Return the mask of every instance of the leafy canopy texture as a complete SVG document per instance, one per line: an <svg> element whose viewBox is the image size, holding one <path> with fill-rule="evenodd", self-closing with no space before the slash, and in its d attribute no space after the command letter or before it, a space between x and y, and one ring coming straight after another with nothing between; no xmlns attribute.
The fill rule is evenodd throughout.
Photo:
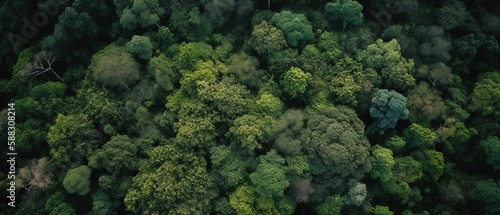
<svg viewBox="0 0 500 215"><path fill-rule="evenodd" d="M50 147L50 151L53 161L60 163L70 162L70 154L85 157L91 155L97 146L98 133L94 128L91 120L85 114L71 115L64 116L66 115L59 114L55 120L55 124L51 126L47 135L47 141Z"/></svg>
<svg viewBox="0 0 500 215"><path fill-rule="evenodd" d="M369 157L370 146L364 132L364 125L353 110L344 106L335 107L331 106L326 106L312 112L307 123L306 138L306 149L309 156L311 174L314 174L313 183L317 183L319 187L315 189L320 194L328 190L339 192L348 191L346 185L349 179L358 180L371 170L371 164Z"/></svg>
<svg viewBox="0 0 500 215"><path fill-rule="evenodd" d="M272 54L270 53L276 52L286 47L287 47L287 41L285 40L285 36L281 30L272 25L265 21L262 21L259 25L254 26L250 40L250 42L253 48L258 54L263 55Z"/></svg>
<svg viewBox="0 0 500 215"><path fill-rule="evenodd" d="M295 67L293 67L285 73L282 80L282 85L284 89L285 93L286 92L293 97L296 98L298 97L306 91L307 87L307 81L311 78L311 74L303 71L299 68Z"/></svg>
<svg viewBox="0 0 500 215"><path fill-rule="evenodd" d="M356 1L352 0L336 0L325 5L325 10L329 16L332 21L340 24L344 29L348 25L352 25L356 26L362 24L363 18L363 12L362 14L363 6Z"/></svg>
<svg viewBox="0 0 500 215"><path fill-rule="evenodd" d="M499 117L500 115L500 72L489 72L481 75L479 83L477 82L472 94L472 102L470 106L470 109L479 113L485 116L493 115Z"/></svg>
<svg viewBox="0 0 500 215"><path fill-rule="evenodd" d="M137 151L138 151L137 147L128 136L124 135L119 135L112 137L112 139L103 145L101 149L96 150L96 152L89 157L89 166L95 169L106 169L109 173L118 174L124 171L132 171L137 170L138 166Z"/></svg>
<svg viewBox="0 0 500 215"><path fill-rule="evenodd" d="M379 131L380 134L384 134L387 129L390 129L395 127L398 120L401 119L405 119L409 116L409 111L406 107L406 98L402 95L392 90L390 91L386 89L380 89L372 100L372 108L370 108L370 115L376 119L374 124Z"/></svg>
<svg viewBox="0 0 500 215"><path fill-rule="evenodd" d="M66 173L66 177L64 178L63 185L67 192L71 194L73 193L77 193L79 195L83 195L87 194L90 190L90 180L89 180L91 173L91 169L84 165L78 167L77 168L71 169Z"/></svg>
<svg viewBox="0 0 500 215"><path fill-rule="evenodd" d="M292 47L296 47L312 39L313 35L312 27L306 17L302 14L296 14L289 11L284 11L275 14L271 19L271 23L279 28L285 34L288 45Z"/></svg>
<svg viewBox="0 0 500 215"><path fill-rule="evenodd" d="M496 136L492 136L490 137L489 137L485 140L481 141L480 144L484 149L486 153L487 157L487 160L488 164L492 165L495 170L499 170L500 168L500 141L498 137Z"/></svg>
<svg viewBox="0 0 500 215"><path fill-rule="evenodd" d="M133 30L139 27L144 28L152 25L159 21L161 16L165 13L163 8L159 7L159 3L158 0L133 0L131 7L125 8L121 13L119 22L122 26L124 28L128 30Z"/></svg>
<svg viewBox="0 0 500 215"><path fill-rule="evenodd" d="M90 68L92 72L94 79L102 84L107 87L116 87L122 85L126 86L138 80L140 76L139 65L134 59L131 54L128 53L124 47L120 47L112 44L92 56Z"/></svg>
<svg viewBox="0 0 500 215"><path fill-rule="evenodd" d="M206 163L205 159L192 153L183 151L172 145L166 145L154 148L149 154L149 159L142 163L139 169L139 174L134 177L132 185L126 194L124 202L128 210L134 213L155 214L163 213L172 214L205 214L209 208L209 202L211 198L209 194L209 189L212 185L212 180L206 170Z"/></svg>
<svg viewBox="0 0 500 215"><path fill-rule="evenodd" d="M151 43L150 38L146 36L142 36L134 35L130 41L125 46L127 51L133 54L135 54L140 58L146 60L147 60L151 59L153 46Z"/></svg>

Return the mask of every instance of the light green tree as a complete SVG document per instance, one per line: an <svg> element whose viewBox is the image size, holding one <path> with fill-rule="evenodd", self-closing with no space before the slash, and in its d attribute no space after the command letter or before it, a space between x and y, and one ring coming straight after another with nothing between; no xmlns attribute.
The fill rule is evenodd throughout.
<svg viewBox="0 0 500 215"><path fill-rule="evenodd" d="M371 149L373 149L372 153L373 157L371 157L373 169L372 168L371 176L374 180L378 178L382 181L386 181L390 179L392 176L392 168L395 164L395 162L390 149L384 148L378 145L376 145Z"/></svg>
<svg viewBox="0 0 500 215"><path fill-rule="evenodd" d="M135 213L145 213L149 214L160 213L183 214L203 214L208 212L210 199L211 199L210 188L213 182L206 169L207 164L204 158L196 155L190 152L184 151L170 144L156 147L149 152L149 158L142 163L139 169L139 174L134 177L133 182L124 199L125 205L128 211Z"/></svg>
<svg viewBox="0 0 500 215"><path fill-rule="evenodd" d="M140 75L139 66L132 56L132 55L128 53L124 47L119 47L113 44L111 44L102 50L92 56L91 64L89 68L92 72L94 79L96 80L105 86L110 87L116 87L122 85L126 87L139 79Z"/></svg>
<svg viewBox="0 0 500 215"><path fill-rule="evenodd" d="M83 165L76 168L71 169L67 172L65 177L63 181L63 185L67 192L71 194L75 193L79 195L86 195L90 190L90 180L89 180L91 173L91 169L84 165Z"/></svg>
<svg viewBox="0 0 500 215"><path fill-rule="evenodd" d="M260 55L267 55L280 50L287 47L285 36L281 30L277 28L265 21L262 21L259 25L254 26L250 40L250 42L254 50Z"/></svg>
<svg viewBox="0 0 500 215"><path fill-rule="evenodd" d="M485 116L500 116L500 92L500 77L500 73L496 72L486 72L488 73L481 74L478 81L475 86L472 95L472 101L469 107L470 110L477 112Z"/></svg>
<svg viewBox="0 0 500 215"><path fill-rule="evenodd" d="M309 73L304 72L300 69L301 68L293 67L285 73L281 82L284 91L293 97L296 98L303 94L306 91L308 79L312 77Z"/></svg>

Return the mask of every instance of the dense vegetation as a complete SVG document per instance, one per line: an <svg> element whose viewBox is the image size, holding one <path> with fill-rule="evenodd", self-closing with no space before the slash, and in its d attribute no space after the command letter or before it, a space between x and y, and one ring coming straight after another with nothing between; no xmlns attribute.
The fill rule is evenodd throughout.
<svg viewBox="0 0 500 215"><path fill-rule="evenodd" d="M381 214L500 214L500 3L483 0L275 0L263 1L241 0L73 0L52 0L28 1L6 0L0 3L1 65L0 93L2 107L0 140L7 140L7 103L16 103L16 208L1 204L1 214L108 214ZM1 171L0 186L3 194L10 186L6 171ZM8 155L1 153L2 169L7 170Z"/></svg>

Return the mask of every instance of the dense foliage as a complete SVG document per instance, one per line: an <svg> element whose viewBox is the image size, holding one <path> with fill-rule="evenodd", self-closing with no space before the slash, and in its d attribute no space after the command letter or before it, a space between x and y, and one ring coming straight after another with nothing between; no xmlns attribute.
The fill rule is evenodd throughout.
<svg viewBox="0 0 500 215"><path fill-rule="evenodd" d="M14 181L4 172L0 173L0 188L5 192L15 181L16 193L15 209L5 203L0 206L0 214L86 214L90 215L109 214L318 214L322 215L349 214L500 214L500 6L496 1L474 0L323 0L316 1L194 0L52 0L28 1L6 0L0 3L0 62L3 68L0 78L0 139L7 140L8 103L15 103L16 171ZM6 152L0 155L3 170L10 169Z"/></svg>

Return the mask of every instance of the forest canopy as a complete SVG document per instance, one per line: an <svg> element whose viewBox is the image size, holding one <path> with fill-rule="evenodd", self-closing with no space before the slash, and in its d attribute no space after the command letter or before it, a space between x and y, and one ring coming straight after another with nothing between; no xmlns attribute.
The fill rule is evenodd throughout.
<svg viewBox="0 0 500 215"><path fill-rule="evenodd" d="M494 1L474 0L267 0L128 0L53 0L27 1L5 0L0 3L0 62L3 69L0 76L0 139L5 140L1 161L0 188L13 196L0 206L1 213L22 215L67 214L103 215L124 214L276 214L289 215L384 214L425 215L500 214L500 5Z"/></svg>

